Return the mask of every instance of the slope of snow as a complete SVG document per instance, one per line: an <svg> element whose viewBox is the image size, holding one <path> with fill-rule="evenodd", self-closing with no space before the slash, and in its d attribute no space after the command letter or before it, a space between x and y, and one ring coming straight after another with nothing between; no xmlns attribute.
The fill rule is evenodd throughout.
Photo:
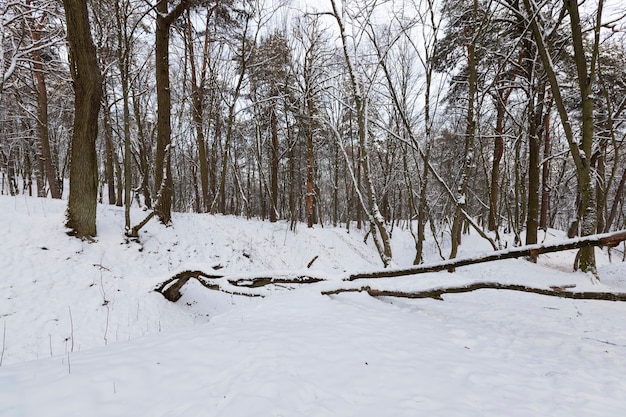
<svg viewBox="0 0 626 417"><path fill-rule="evenodd" d="M626 291L626 266L619 262L608 263L600 252L602 284L594 284L585 274L565 272L571 263L571 253L541 257L540 266L516 259L461 268L454 274L442 273L350 283L338 281L347 273L380 268L379 257L359 232L320 227L290 232L287 224L251 221L225 216L178 214L167 228L153 221L147 225L139 243L123 241L123 212L116 207L98 206L98 242L89 244L67 236L63 227L65 202L19 197L0 197L0 329L3 333L0 375L0 416L339 416L619 416L626 415L626 303L569 300L517 292L487 290L444 296L444 301L373 298L357 292L325 297L319 292L330 287L368 285L387 289L414 290L481 281L520 283L546 288L552 285L576 285L576 290ZM261 274L273 271L312 272L331 281L288 290L277 286L263 289L264 298L239 297L207 290L193 280L184 287L182 300L172 304L152 290L156 284L187 268L211 272L215 267L220 274ZM413 244L407 232L396 227L393 245L397 265L411 264ZM485 243L468 236L462 248L468 254L489 250ZM136 210L132 221L139 222L145 213ZM309 271L305 267L317 255Z"/></svg>

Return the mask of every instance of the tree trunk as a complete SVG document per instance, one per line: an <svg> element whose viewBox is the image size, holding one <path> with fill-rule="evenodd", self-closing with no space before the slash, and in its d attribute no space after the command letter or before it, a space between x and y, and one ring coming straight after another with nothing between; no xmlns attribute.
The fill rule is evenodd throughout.
<svg viewBox="0 0 626 417"><path fill-rule="evenodd" d="M152 209L152 199L150 189L150 171L151 148L150 144L153 140L148 141L146 135L143 124L138 94L133 85L131 83L131 95L136 123L139 142L138 146L139 148L138 163L142 176L141 183L141 187L144 198L144 206L149 209ZM152 131L148 133L153 137L153 133Z"/></svg>
<svg viewBox="0 0 626 417"><path fill-rule="evenodd" d="M118 66L120 73L120 80L122 93L123 115L124 155L124 199L125 229L127 234L131 229L131 220L130 215L131 197L132 177L131 154L130 109L130 56L131 50L130 40L127 31L127 18L123 16L118 0L115 3L115 10L117 25L117 48ZM117 187L121 187L120 183Z"/></svg>
<svg viewBox="0 0 626 417"><path fill-rule="evenodd" d="M619 205L622 200L623 196L624 189L626 184L626 169L624 169L620 182L616 191L615 197L611 206L611 209L609 213L609 216L606 222L604 231L605 233L609 231L616 218Z"/></svg>
<svg viewBox="0 0 626 417"><path fill-rule="evenodd" d="M536 244L538 240L539 212L540 164L540 129L543 110L543 103L545 87L540 82L536 89L533 85L533 69L532 64L527 67L530 93L533 97L529 100L528 109L529 130L528 133L528 150L529 154L528 167L528 197L526 231L526 245ZM527 48L532 47L528 44ZM535 96L535 90L538 94Z"/></svg>
<svg viewBox="0 0 626 417"><path fill-rule="evenodd" d="M196 132L196 141L198 152L198 162L200 170L201 198L201 211L206 212L210 209L209 194L209 176L208 163L205 138L204 133L204 116L203 112L204 96L204 78L207 56L202 56L203 62L203 70L198 81L195 51L193 41L193 35L191 17L187 13L187 35L186 44L188 52L188 58L190 66L191 79L192 109L192 116ZM208 37L209 31L206 29L205 44L205 51L207 51L208 45Z"/></svg>
<svg viewBox="0 0 626 417"><path fill-rule="evenodd" d="M39 49L34 49L32 53L34 74L37 93L37 108L38 122L39 144L39 158L41 158L41 165L47 178L51 197L55 199L61 199L61 194L58 181L57 169L53 163L50 147L48 124L48 97L43 64ZM31 29L31 35L32 39L35 44L40 41L40 33L39 29ZM38 23L32 23L39 26Z"/></svg>
<svg viewBox="0 0 626 417"><path fill-rule="evenodd" d="M276 104L275 100L271 103L270 112L271 140L271 155L270 174L271 186L270 195L271 206L269 216L270 222L276 222L278 218L278 179L279 157L279 145L277 127Z"/></svg>
<svg viewBox="0 0 626 417"><path fill-rule="evenodd" d="M314 163L315 165L313 142L313 104L311 96L311 88L308 84L309 80L307 79L307 83L305 95L306 95L307 125L306 131L307 139L307 165L306 188L306 205L307 227L312 228L315 222L314 201L315 194L314 185Z"/></svg>
<svg viewBox="0 0 626 417"><path fill-rule="evenodd" d="M498 210L497 212L499 194L500 164L504 150L504 141L503 137L504 133L504 119L506 111L503 95L499 90L498 95L498 101L496 105L497 110L495 135L492 166L491 174L489 215L488 226L488 231L496 231L498 226Z"/></svg>
<svg viewBox="0 0 626 417"><path fill-rule="evenodd" d="M451 247L450 258L456 258L458 251L458 247L461 243L461 238L463 217L462 213L467 202L467 194L472 165L474 162L473 154L474 150L474 141L476 126L474 111L475 99L477 87L477 67L475 49L475 39L471 39L467 45L468 83L468 93L467 116L464 153L465 157L461 177L459 181L455 213L451 233ZM473 14L475 19L478 9L477 0L474 0Z"/></svg>
<svg viewBox="0 0 626 417"><path fill-rule="evenodd" d="M539 226L542 230L547 230L548 226L548 215L550 208L550 190L551 164L550 160L551 152L550 121L550 113L551 105L548 104L544 115L543 130L544 149L543 154L544 161L542 167L542 189L541 202Z"/></svg>
<svg viewBox="0 0 626 417"><path fill-rule="evenodd" d="M570 17L570 23L572 31L574 58L577 70L579 91L582 104L582 136L579 146L580 154L576 161L581 201L578 216L581 221L581 236L586 236L594 234L597 228L597 211L595 187L595 174L591 165L594 129L594 108L592 85L595 76L594 69L595 58L598 52L598 39L600 28L601 10L596 18L598 22L596 38L596 43L592 52L594 56L590 71L588 67L586 53L584 48L583 31L580 21L578 3L571 0L565 2L565 6L568 10ZM580 249L579 258L579 263L581 271L596 273L595 251L588 247Z"/></svg>
<svg viewBox="0 0 626 417"><path fill-rule="evenodd" d="M95 144L98 130L98 117L102 92L100 71L91 34L87 3L79 0L63 0L67 24L67 36L70 52L71 72L74 83L75 99L75 108L73 130L71 145L70 180L70 188L67 215L67 225L75 236L87 237L96 235L96 216L98 177L96 148Z"/></svg>
<svg viewBox="0 0 626 417"><path fill-rule="evenodd" d="M108 202L111 206L116 204L115 182L114 161L114 149L110 116L107 104L104 102L102 111L103 111L105 154L105 177L107 185L107 190Z"/></svg>
<svg viewBox="0 0 626 417"><path fill-rule="evenodd" d="M156 5L157 12L155 38L155 57L157 108L157 130L155 183L157 187L164 184L156 211L161 222L167 225L171 220L171 209L173 189L173 184L171 176L171 152L166 152L171 142L171 100L169 70L169 36L170 24L163 18L168 12L168 0L159 0ZM164 182L164 174L166 177Z"/></svg>
<svg viewBox="0 0 626 417"><path fill-rule="evenodd" d="M173 197L173 181L171 169L171 152L166 152L171 144L171 96L169 70L169 45L170 27L174 22L188 7L190 0L181 0L173 10L169 11L168 0L158 0L156 7L155 54L156 87L157 103L157 132L155 181L158 188L163 182L159 204L155 208L160 221L164 224L170 223Z"/></svg>

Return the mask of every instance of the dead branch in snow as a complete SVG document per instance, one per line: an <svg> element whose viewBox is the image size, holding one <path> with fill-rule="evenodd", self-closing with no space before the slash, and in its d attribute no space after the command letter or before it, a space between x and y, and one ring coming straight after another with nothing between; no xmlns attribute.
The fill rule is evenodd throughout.
<svg viewBox="0 0 626 417"><path fill-rule="evenodd" d="M426 264L400 269L388 269L365 273L358 273L350 275L347 280L351 281L359 279L372 278L388 278L432 272L437 272L447 270L452 270L458 267L500 260L530 256L534 257L540 254L556 252L593 246L615 246L626 239L626 230L622 230L617 232L593 235L582 238L571 239L553 244L541 244L525 246L517 248L497 251L473 257L462 258L458 258L431 264Z"/></svg>
<svg viewBox="0 0 626 417"><path fill-rule="evenodd" d="M349 276L346 281L373 278L390 278L430 272L436 272L474 264L568 250L592 246L615 246L626 239L626 230L617 232L590 236L583 238L572 239L553 244L534 245L499 251L475 257L460 258L427 265L420 265L403 269L388 269L365 273L357 273ZM180 290L192 277L206 288L236 295L261 296L257 293L238 291L235 288L257 288L269 285L290 285L309 284L324 281L324 279L305 275L281 276L273 277L265 275L254 277L215 275L207 274L201 271L183 271L157 286L155 290L174 303L182 296ZM322 292L322 294L329 295L347 292L366 292L372 296L388 296L408 298L432 298L441 299L442 294L470 292L480 289L494 289L520 291L563 298L618 301L626 301L626 293L592 292L571 292L562 287L554 287L550 289L535 288L514 284L503 284L492 282L481 282L457 287L444 287L414 292L405 292L374 289L368 286L357 288L339 288L335 290Z"/></svg>
<svg viewBox="0 0 626 417"><path fill-rule="evenodd" d="M413 292L391 291L374 289L368 286L358 288L340 289L322 292L323 295L333 295L348 292L367 292L370 296L377 297L393 297L417 299L420 298L431 298L442 300L442 295L462 293L485 289L507 290L524 292L570 299L601 300L610 301L626 301L626 293L594 292L573 292L565 290L561 287L550 287L552 289L538 288L515 284L503 284L492 282L479 282L462 286L454 287L444 287Z"/></svg>
<svg viewBox="0 0 626 417"><path fill-rule="evenodd" d="M158 285L154 290L160 293L168 300L174 302L181 298L181 288L192 278L196 279L200 284L209 289L225 292L235 295L254 296L260 295L248 292L240 292L228 287L253 288L257 288L273 284L277 285L302 284L308 284L322 281L324 279L306 276L282 277L268 277L264 276L254 277L226 277L222 275L213 275L207 274L201 271L182 271L171 278ZM224 279L227 285L220 285L217 279Z"/></svg>

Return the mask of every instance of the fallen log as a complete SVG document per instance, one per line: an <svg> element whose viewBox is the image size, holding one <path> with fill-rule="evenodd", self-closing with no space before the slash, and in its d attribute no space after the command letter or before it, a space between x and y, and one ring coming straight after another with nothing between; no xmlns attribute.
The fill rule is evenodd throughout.
<svg viewBox="0 0 626 417"><path fill-rule="evenodd" d="M371 272L351 274L344 281L374 278L390 278L430 272L436 272L479 263L536 255L593 246L615 246L626 239L626 229L618 232L595 235L563 241L559 243L546 245L533 245L494 252L474 257L454 259L426 265L421 265L400 269L388 269ZM235 295L260 296L256 293L235 290L238 288L255 288L271 285L288 285L309 284L324 281L324 279L305 275L274 277L263 276L251 277L213 275L197 271L182 271L159 285L154 289L170 301L175 302L181 298L181 289L192 277L208 289L221 291ZM597 300L626 301L626 293L588 292L571 292L561 288L543 289L511 284L502 284L490 282L483 282L457 287L439 288L416 292L403 292L372 289L368 286L354 289L344 288L322 292L326 295L337 294L345 292L366 292L372 296L389 296L409 298L441 298L441 294L469 292L480 289L495 289L521 291L564 298Z"/></svg>
<svg viewBox="0 0 626 417"><path fill-rule="evenodd" d="M497 251L473 257L459 258L444 261L431 264L419 265L407 268L395 269L388 269L370 272L352 274L345 279L349 281L372 278L387 278L450 270L463 266L500 260L530 256L534 257L540 254L557 252L561 251L593 246L607 246L612 247L617 245L626 239L626 230L622 230L617 232L593 235L581 238L570 239L553 244L539 244Z"/></svg>
<svg viewBox="0 0 626 417"><path fill-rule="evenodd" d="M453 294L464 293L484 289L507 290L524 292L570 299L587 300L626 301L626 293L596 292L576 292L567 290L575 286L554 286L549 289L532 287L516 284L503 284L495 282L478 282L461 286L432 288L427 290L408 292L389 290L376 289L366 286L355 288L340 288L321 292L322 295L334 295L349 292L364 292L374 297L394 297L415 299L430 298L441 300L444 294ZM208 275L201 271L182 271L159 285L154 290L160 293L169 301L176 302L182 297L180 290L191 278L195 279L207 289L224 292L234 295L253 297L263 297L256 293L236 291L235 287L250 288L256 288L272 284L307 284L324 281L318 278L301 276L290 278L274 278L258 277L246 279L242 278L225 279L227 283L234 288L218 284L218 280L226 277L218 275Z"/></svg>
<svg viewBox="0 0 626 417"><path fill-rule="evenodd" d="M571 292L558 287L553 287L550 289L530 287L522 285L512 284L503 284L492 282L479 282L463 286L431 289L422 291L409 292L382 290L372 288L368 286L347 289L343 288L322 292L323 295L334 295L349 292L365 292L374 297L394 297L415 299L426 298L431 298L439 300L443 300L442 295L447 294L465 293L482 289L510 290L571 299L599 300L612 301L626 301L626 293L594 292Z"/></svg>

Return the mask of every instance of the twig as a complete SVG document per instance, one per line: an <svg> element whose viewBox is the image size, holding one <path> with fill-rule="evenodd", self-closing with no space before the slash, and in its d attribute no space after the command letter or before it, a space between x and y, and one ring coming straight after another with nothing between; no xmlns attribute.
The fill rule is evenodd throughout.
<svg viewBox="0 0 626 417"><path fill-rule="evenodd" d="M5 351L6 333L6 321L4 321L3 324L3 332L2 349L0 353L0 366L2 366L3 359Z"/></svg>
<svg viewBox="0 0 626 417"><path fill-rule="evenodd" d="M307 265L307 269L311 267L316 260L317 260L319 256L317 254Z"/></svg>
<svg viewBox="0 0 626 417"><path fill-rule="evenodd" d="M70 351L73 352L74 346L74 333L73 320L70 306L68 306L69 314L71 329L70 339L71 341L71 345ZM68 354L68 362L69 360L69 352Z"/></svg>

